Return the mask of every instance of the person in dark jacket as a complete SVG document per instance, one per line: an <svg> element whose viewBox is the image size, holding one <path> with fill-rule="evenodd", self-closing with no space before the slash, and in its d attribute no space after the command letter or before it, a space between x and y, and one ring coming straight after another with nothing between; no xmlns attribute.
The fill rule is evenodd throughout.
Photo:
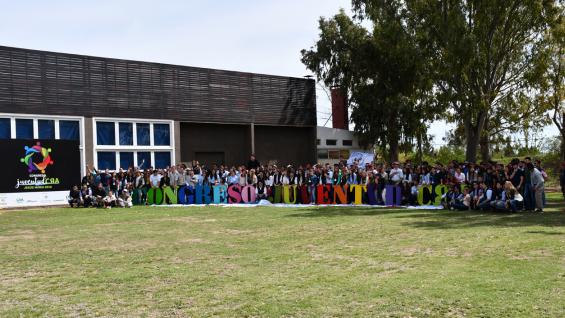
<svg viewBox="0 0 565 318"><path fill-rule="evenodd" d="M251 170L252 169L258 169L256 168L260 167L260 163L256 158L254 154L253 153L250 157L250 159L247 164L247 169Z"/></svg>
<svg viewBox="0 0 565 318"><path fill-rule="evenodd" d="M81 202L81 197L80 192L77 186L75 184L70 191L69 195L69 199L68 201L70 205L70 207L79 207Z"/></svg>

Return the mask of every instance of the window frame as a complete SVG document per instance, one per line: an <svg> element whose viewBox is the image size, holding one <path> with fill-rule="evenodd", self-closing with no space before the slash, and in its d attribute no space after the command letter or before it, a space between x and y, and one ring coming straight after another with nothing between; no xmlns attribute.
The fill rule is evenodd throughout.
<svg viewBox="0 0 565 318"><path fill-rule="evenodd" d="M134 156L133 161L136 167L138 164L137 152L149 152L151 159L151 166L155 167L155 152L170 152L171 165L176 163L175 152L174 120L161 120L145 119L125 118L97 117L92 117L93 141L93 162L98 163L97 155L98 151L112 151L116 152L116 169L119 169L121 164L120 159L120 152L133 152ZM115 145L98 145L96 130L98 121L103 122L113 122L115 129ZM154 136L154 124L169 124L169 145L155 145ZM133 140L133 145L119 145L119 123L130 123L134 126L132 128ZM150 145L137 145L137 124L149 124L149 129ZM142 168L146 170L149 166ZM120 168L127 169L122 167Z"/></svg>

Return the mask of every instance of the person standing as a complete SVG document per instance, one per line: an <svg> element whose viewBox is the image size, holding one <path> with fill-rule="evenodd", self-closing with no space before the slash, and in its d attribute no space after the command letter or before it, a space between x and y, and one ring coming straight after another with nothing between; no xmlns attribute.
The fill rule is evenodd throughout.
<svg viewBox="0 0 565 318"><path fill-rule="evenodd" d="M404 175L402 170L399 166L399 162L393 162L392 167L389 174L389 179L392 184L397 185L402 182L403 178L404 180Z"/></svg>
<svg viewBox="0 0 565 318"><path fill-rule="evenodd" d="M544 179L540 171L530 162L527 166L529 172L531 177L531 183L533 191L534 191L535 199L536 212L543 212L543 201L544 183Z"/></svg>
<svg viewBox="0 0 565 318"><path fill-rule="evenodd" d="M156 169L155 169L150 177L150 183L151 187L156 188L160 186L162 175L160 175L158 170Z"/></svg>
<svg viewBox="0 0 565 318"><path fill-rule="evenodd" d="M247 164L247 169L249 170L254 169L256 170L260 165L259 161L256 158L254 154L251 154L250 159Z"/></svg>

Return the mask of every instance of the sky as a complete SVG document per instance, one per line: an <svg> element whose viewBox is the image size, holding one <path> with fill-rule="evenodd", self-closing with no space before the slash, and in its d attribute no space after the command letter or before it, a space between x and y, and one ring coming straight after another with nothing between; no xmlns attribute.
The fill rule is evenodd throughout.
<svg viewBox="0 0 565 318"><path fill-rule="evenodd" d="M311 74L300 61L300 51L311 47L319 37L318 22L320 16L330 17L338 12L340 8L350 12L350 0L251 0L229 1L225 0L207 1L179 0L161 1L130 0L62 1L0 0L0 45L42 50L201 67L298 77ZM318 125L332 126L327 120L330 113L330 102L322 87L318 85L317 93ZM429 133L436 136L434 142L436 146L442 143L441 139L450 126L442 122L431 125ZM555 135L551 128L545 134Z"/></svg>

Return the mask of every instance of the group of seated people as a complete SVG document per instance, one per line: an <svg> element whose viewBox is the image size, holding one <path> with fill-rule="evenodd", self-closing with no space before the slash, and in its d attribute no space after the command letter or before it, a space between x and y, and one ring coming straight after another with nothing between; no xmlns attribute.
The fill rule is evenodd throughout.
<svg viewBox="0 0 565 318"><path fill-rule="evenodd" d="M71 207L100 207L109 209L113 207L133 207L132 198L129 189L122 189L117 196L115 190L106 190L100 182L96 187L92 188L87 184L83 184L80 189L76 185L71 188L69 195L69 203Z"/></svg>
<svg viewBox="0 0 565 318"><path fill-rule="evenodd" d="M446 209L463 211L468 210L483 210L502 211L517 212L523 209L524 205L524 201L523 197L510 181L496 182L496 186L493 190L486 182L474 183L472 188L467 187L463 187L456 185L452 186L442 199L442 204Z"/></svg>
<svg viewBox="0 0 565 318"><path fill-rule="evenodd" d="M312 198L316 195L315 186L320 185L365 185L374 184L375 194L379 204L384 204L384 193L386 186L390 184L400 186L403 205L416 205L419 187L429 185L433 186L445 185L452 189L442 198L445 207L457 209L482 209L491 208L511 210L532 210L536 207L540 212L545 204L544 181L547 176L539 161L533 162L527 156L524 160L514 159L510 164L491 162L473 163L452 161L445 165L438 162L433 165L424 162L416 166L410 161L389 164L372 162L362 165L357 162L349 162L343 161L338 164L309 164L296 167L291 165L281 166L274 164L263 165L252 155L245 165L228 167L223 165L205 165L195 161L189 164L182 163L162 169L130 167L126 170L110 171L100 171L87 165L87 174L82 178L81 187L73 187L70 196L70 203L74 206L98 206L102 207L131 206L133 192L145 203L148 190L155 187L206 186L237 184L241 186L252 185L257 189L257 200L263 199L268 196L274 185L306 185Z"/></svg>

